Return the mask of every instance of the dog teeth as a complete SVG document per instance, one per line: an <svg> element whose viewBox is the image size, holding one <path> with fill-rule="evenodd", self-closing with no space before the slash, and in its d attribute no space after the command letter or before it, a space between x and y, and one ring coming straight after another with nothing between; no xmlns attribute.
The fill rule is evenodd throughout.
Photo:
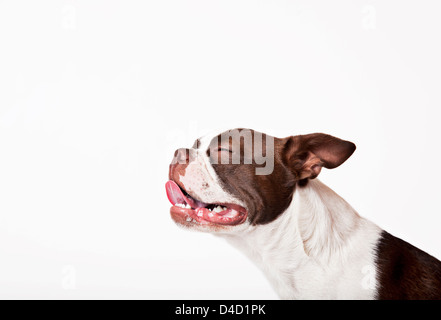
<svg viewBox="0 0 441 320"><path fill-rule="evenodd" d="M217 213L227 210L227 207L218 205L216 207L208 209L210 213L211 212ZM178 207L187 209L191 209L192 207L187 203L176 203L175 206ZM202 211L199 211L198 214L199 217L203 216L203 215Z"/></svg>
<svg viewBox="0 0 441 320"><path fill-rule="evenodd" d="M175 206L182 208L191 209L191 206L188 204L176 203Z"/></svg>
<svg viewBox="0 0 441 320"><path fill-rule="evenodd" d="M191 217L187 217L186 220L187 222L191 222L192 220L192 218Z"/></svg>

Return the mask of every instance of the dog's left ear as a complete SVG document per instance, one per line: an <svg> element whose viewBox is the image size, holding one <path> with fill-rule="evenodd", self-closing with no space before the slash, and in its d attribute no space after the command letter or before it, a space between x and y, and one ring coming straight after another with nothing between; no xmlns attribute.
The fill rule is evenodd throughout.
<svg viewBox="0 0 441 320"><path fill-rule="evenodd" d="M356 148L355 144L323 133L313 133L313 134L293 136L284 139L283 157L287 166L290 167L298 180L307 179L305 178L313 179L317 177L323 167L330 169L336 168L346 161L353 153Z"/></svg>

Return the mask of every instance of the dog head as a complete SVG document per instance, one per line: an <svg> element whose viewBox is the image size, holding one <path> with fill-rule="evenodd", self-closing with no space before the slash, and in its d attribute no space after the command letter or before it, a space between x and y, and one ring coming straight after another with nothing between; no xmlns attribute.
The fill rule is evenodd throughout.
<svg viewBox="0 0 441 320"><path fill-rule="evenodd" d="M250 226L255 226L272 222L287 209L291 202L295 188L305 186L309 180L317 177L323 167L330 169L337 167L349 158L355 150L355 144L329 135L318 133L277 138L249 129L233 129L214 136L207 136L197 139L191 148L183 148L176 150L169 171L169 180L166 184L167 195L172 205L170 212L173 219L178 225L203 231L216 232L235 232Z"/></svg>

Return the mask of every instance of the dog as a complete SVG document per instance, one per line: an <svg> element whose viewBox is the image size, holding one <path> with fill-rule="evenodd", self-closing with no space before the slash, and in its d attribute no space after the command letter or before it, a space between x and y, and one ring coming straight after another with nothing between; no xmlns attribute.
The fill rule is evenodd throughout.
<svg viewBox="0 0 441 320"><path fill-rule="evenodd" d="M278 138L249 129L240 128L202 137L196 140L192 148L183 148L176 150L169 171L169 180L166 184L167 195L172 205L170 212L172 219L181 227L215 234L222 237L245 253L263 272L281 299L441 299L441 262L427 253L392 235L361 216L343 199L323 183L316 179L322 168L333 169L341 165L352 155L356 148L355 144L323 133L317 133Z"/></svg>

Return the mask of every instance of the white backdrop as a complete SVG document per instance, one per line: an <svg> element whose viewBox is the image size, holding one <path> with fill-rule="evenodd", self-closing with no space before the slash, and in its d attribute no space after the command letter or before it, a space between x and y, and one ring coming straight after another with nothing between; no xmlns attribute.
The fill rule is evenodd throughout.
<svg viewBox="0 0 441 320"><path fill-rule="evenodd" d="M341 168L321 173L320 178L342 196L361 214L387 230L441 259L441 212L438 161L441 157L440 136L441 78L440 1L237 1L55 1L0 1L0 298L22 298L273 299L277 297L260 271L238 251L217 237L180 230L169 217L169 205L164 188L168 173L168 165L176 148L191 145L194 139L215 127L247 127L280 137L315 132L325 132L357 143L357 151Z"/></svg>

